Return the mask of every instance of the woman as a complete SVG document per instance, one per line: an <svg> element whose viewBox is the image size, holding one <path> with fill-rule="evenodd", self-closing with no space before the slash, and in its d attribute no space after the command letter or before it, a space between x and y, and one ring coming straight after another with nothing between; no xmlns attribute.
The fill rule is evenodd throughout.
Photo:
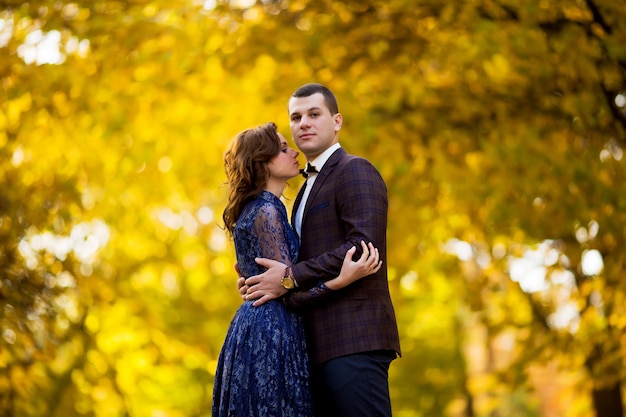
<svg viewBox="0 0 626 417"><path fill-rule="evenodd" d="M300 317L278 299L256 307L252 306L252 301L245 301L237 311L231 323L218 361L213 396L213 417L233 416L237 417L268 416L311 417L312 409L309 382L308 360L304 333ZM298 151L288 147L286 140L277 130L275 123L268 123L263 126L246 130L232 141L225 155L225 168L230 189L228 202L223 214L226 230L234 239L238 267L243 277L247 277L261 273L263 268L254 262L256 257L272 258L290 265L298 256L298 240L288 221L286 209L280 198L288 180L299 174ZM380 267L378 252L373 246L362 243L363 254L356 263L351 260L356 248L349 249L339 276L325 283L319 283L316 289L302 292L302 303L310 302L311 297L323 297L359 278L376 272ZM297 307L298 301L295 297L289 304Z"/></svg>

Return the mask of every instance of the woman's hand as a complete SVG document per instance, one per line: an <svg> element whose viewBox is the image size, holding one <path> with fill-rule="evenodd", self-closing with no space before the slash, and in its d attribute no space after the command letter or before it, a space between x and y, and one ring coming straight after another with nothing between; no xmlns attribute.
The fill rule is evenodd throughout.
<svg viewBox="0 0 626 417"><path fill-rule="evenodd" d="M356 251L355 245L347 251L343 263L342 268L338 277L324 283L329 289L334 290L340 289L363 277L370 275L379 271L382 265L382 262L379 257L379 252L370 241L366 246L365 242L361 241L362 251L362 255L356 262L351 259Z"/></svg>

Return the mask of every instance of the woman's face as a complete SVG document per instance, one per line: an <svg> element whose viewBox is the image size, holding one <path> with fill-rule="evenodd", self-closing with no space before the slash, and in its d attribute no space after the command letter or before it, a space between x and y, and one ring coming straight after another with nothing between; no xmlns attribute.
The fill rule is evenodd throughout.
<svg viewBox="0 0 626 417"><path fill-rule="evenodd" d="M270 177L283 180L287 180L296 176L299 175L299 162L297 158L299 154L298 151L288 146L286 139L284 138L282 134L278 133L281 144L281 151L269 161L268 166L270 173Z"/></svg>

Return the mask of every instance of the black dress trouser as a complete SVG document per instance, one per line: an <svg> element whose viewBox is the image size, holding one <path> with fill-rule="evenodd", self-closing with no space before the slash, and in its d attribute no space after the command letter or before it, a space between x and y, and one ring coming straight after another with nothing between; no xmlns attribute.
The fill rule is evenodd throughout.
<svg viewBox="0 0 626 417"><path fill-rule="evenodd" d="M388 372L391 361L396 357L395 352L382 350L349 355L330 360L321 364L313 364L311 373L312 379L313 401L316 417L391 417L391 406L389 393Z"/></svg>

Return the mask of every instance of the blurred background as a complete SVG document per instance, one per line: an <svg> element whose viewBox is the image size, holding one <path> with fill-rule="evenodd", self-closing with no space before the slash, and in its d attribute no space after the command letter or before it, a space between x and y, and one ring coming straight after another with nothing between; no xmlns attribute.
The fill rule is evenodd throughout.
<svg viewBox="0 0 626 417"><path fill-rule="evenodd" d="M626 144L626 2L611 0L343 0L91 0L0 1L0 416L209 417L216 359L231 318L241 301L236 290L233 247L222 228L221 214L226 201L222 157L228 141L243 129L272 120L289 139L287 99L304 82L320 82L335 90L344 119L340 142L349 152L369 158L388 183L390 201L387 268L402 339L403 357L392 364L390 382L395 417L623 417L626 346L626 175L623 151ZM284 195L289 209L302 179L293 179Z"/></svg>

